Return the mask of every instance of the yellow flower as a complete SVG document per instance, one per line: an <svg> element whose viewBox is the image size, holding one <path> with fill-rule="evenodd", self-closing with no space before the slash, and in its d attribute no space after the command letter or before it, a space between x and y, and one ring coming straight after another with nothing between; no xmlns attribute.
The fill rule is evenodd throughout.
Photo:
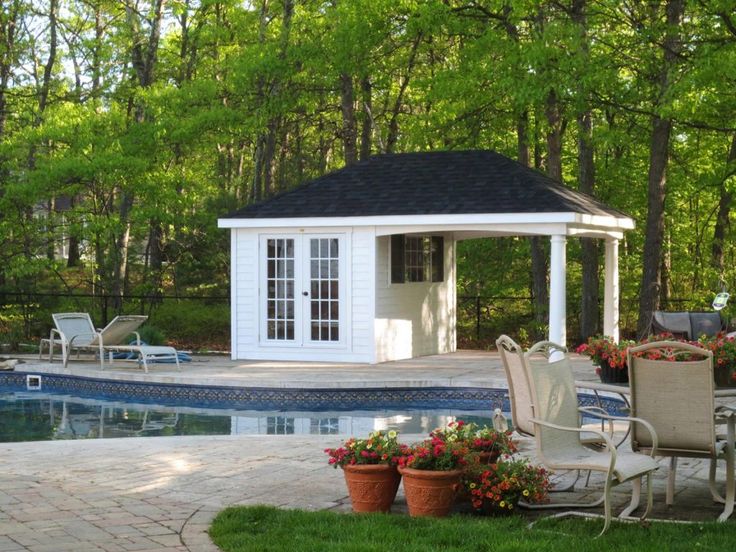
<svg viewBox="0 0 736 552"><path fill-rule="evenodd" d="M501 501L499 504L500 509L501 508L505 508L506 504L505 501Z"/></svg>
<svg viewBox="0 0 736 552"><path fill-rule="evenodd" d="M470 483L469 487L472 489L475 489L476 488L476 484L474 483Z"/></svg>
<svg viewBox="0 0 736 552"><path fill-rule="evenodd" d="M513 504L511 503L509 503L508 508L510 510L514 509L513 508Z"/></svg>
<svg viewBox="0 0 736 552"><path fill-rule="evenodd" d="M395 439L397 436L397 432L394 430L390 430L388 433L388 437L391 439Z"/></svg>
<svg viewBox="0 0 736 552"><path fill-rule="evenodd" d="M525 497L529 496L529 491L525 489L522 493Z"/></svg>

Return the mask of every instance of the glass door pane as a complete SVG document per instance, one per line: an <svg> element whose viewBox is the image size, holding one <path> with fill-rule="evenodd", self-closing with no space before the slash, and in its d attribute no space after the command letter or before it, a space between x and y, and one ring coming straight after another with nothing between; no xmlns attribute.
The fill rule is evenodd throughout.
<svg viewBox="0 0 736 552"><path fill-rule="evenodd" d="M266 278L266 307L267 311L266 334L268 340L293 341L295 336L295 240L290 238L267 239Z"/></svg>
<svg viewBox="0 0 736 552"><path fill-rule="evenodd" d="M309 238L309 284L310 298L308 311L309 321L309 327L308 336L311 341L328 342L335 342L340 340L339 329L340 315L339 278L339 238Z"/></svg>

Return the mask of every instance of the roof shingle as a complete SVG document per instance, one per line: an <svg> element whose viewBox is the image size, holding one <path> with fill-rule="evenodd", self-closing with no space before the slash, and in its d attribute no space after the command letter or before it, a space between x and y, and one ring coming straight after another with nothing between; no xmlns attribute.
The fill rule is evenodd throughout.
<svg viewBox="0 0 736 552"><path fill-rule="evenodd" d="M440 151L378 155L307 182L289 191L257 204L246 206L225 218L253 218L340 217L403 215L533 213L571 212L584 214L622 217L626 215L601 203L592 197L566 187L541 173L493 151Z"/></svg>

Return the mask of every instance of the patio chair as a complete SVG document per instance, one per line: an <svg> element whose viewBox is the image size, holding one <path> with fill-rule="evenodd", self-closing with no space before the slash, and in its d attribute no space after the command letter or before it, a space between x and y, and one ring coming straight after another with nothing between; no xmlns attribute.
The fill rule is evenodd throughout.
<svg viewBox="0 0 736 552"><path fill-rule="evenodd" d="M534 416L531 397L531 391L526 369L523 348L507 335L501 335L496 342L507 378L508 385L509 399L514 430L522 436L534 437L535 429L532 420ZM581 439L584 445L591 447L600 448L606 443L596 436L587 435ZM559 487L555 486L552 492L565 492L572 491L580 476L579 470L574 480ZM584 413L603 418L611 418L606 411L595 407L587 407ZM564 354L567 348L555 344L554 349ZM613 436L613 420L609 419L609 436Z"/></svg>
<svg viewBox="0 0 736 552"><path fill-rule="evenodd" d="M649 343L629 349L628 358L632 414L647 419L655 428L658 438L657 444L653 445L648 435L641 433L637 427L632 428L631 441L632 449L644 451L656 448L656 455L671 457L666 494L666 505L673 504L678 457L705 458L711 460L709 486L714 500L726 504L717 521L726 521L733 514L735 490L734 477L734 410L726 407L715 407L712 352L686 343L665 341ZM724 499L716 490L715 479L716 461L724 458L726 462L726 495ZM717 423L727 423L727 434L723 436L716 433ZM673 362L680 355L688 355L690 360ZM648 358L652 352L658 359Z"/></svg>
<svg viewBox="0 0 736 552"><path fill-rule="evenodd" d="M132 347L124 344L125 339L133 333L136 337L136 344L140 345L140 336L136 330L147 320L147 316L137 315L120 315L115 317L104 329L96 330L88 313L54 313L52 317L56 327L51 329L49 340L42 339L39 348L39 358L43 353L44 344L48 345L49 355L49 362L53 361L54 349L57 341L61 347L63 364L66 368L71 351L77 350L78 355L82 350L97 352L102 370L106 348L119 346Z"/></svg>
<svg viewBox="0 0 736 552"><path fill-rule="evenodd" d="M566 354L557 360L551 360L551 355L560 356L560 347L550 342L539 342L523 355L530 387L534 416L531 420L535 427L535 437L540 461L550 469L575 470L589 470L604 473L605 477L603 496L593 503L567 504L563 506L578 508L604 504L604 525L601 535L609 528L611 519L611 488L625 482L633 481L632 501L621 513L619 517L625 518L638 507L641 493L641 478L647 475L647 507L640 519L645 519L651 509L652 501L651 473L660 467L653 457L657 447L657 436L651 424L639 418L629 417L610 417L619 420L626 420L636 426L641 425L651 432L650 440L653 445L649 456L632 452L618 451L606 432L580 427L580 412L585 410L579 408L573 373ZM605 450L594 450L585 446L581 439L582 434L593 434L604 443ZM551 503L548 507L564 507ZM577 515L572 512L561 515Z"/></svg>

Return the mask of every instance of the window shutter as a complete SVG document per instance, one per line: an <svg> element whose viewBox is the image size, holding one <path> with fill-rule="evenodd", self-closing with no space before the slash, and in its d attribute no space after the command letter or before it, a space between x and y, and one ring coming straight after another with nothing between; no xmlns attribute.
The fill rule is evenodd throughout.
<svg viewBox="0 0 736 552"><path fill-rule="evenodd" d="M405 257L404 238L403 234L391 235L391 283L404 283L405 279L405 265L404 261Z"/></svg>
<svg viewBox="0 0 736 552"><path fill-rule="evenodd" d="M444 240L442 236L432 236L432 266L432 282L440 282L444 281Z"/></svg>

